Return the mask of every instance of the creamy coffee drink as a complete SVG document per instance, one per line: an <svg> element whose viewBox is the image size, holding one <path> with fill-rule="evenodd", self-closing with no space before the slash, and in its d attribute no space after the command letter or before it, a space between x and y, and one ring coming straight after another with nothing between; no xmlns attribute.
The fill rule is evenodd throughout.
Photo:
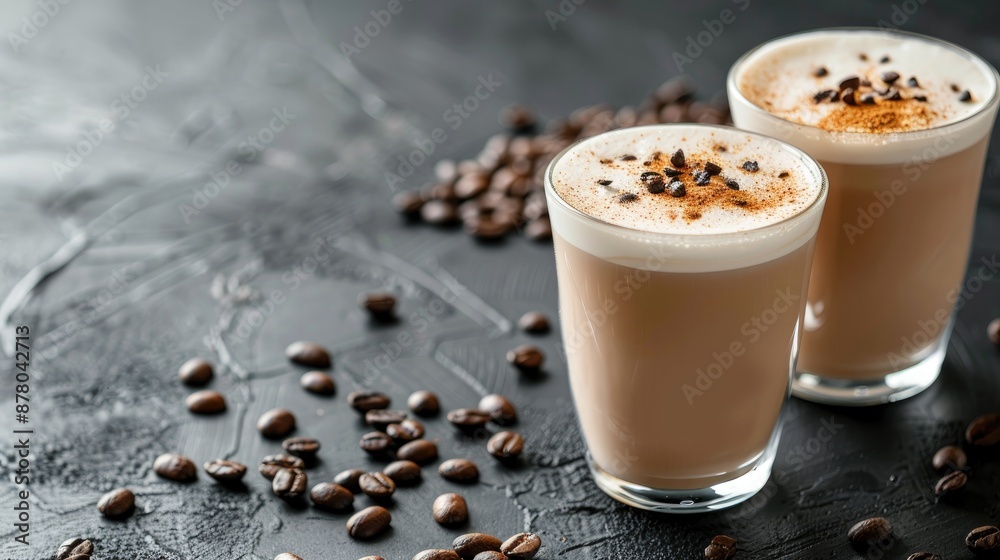
<svg viewBox="0 0 1000 560"><path fill-rule="evenodd" d="M805 150L823 165L830 180L830 192L817 243L794 393L806 399L843 404L876 404L915 395L934 381L941 366L967 259L986 150L997 106L996 72L979 58L950 44L915 35L877 30L817 30L773 41L746 55L730 72L729 93L734 121L743 128L781 138Z"/></svg>
<svg viewBox="0 0 1000 560"><path fill-rule="evenodd" d="M668 511L700 510L732 504L749 497L766 482L777 440L776 428L795 359L810 262L826 190L824 172L802 152L771 139L720 126L668 125L624 129L603 134L572 146L552 162L545 180L557 263L562 331L575 403L598 484L612 496L631 505Z"/></svg>

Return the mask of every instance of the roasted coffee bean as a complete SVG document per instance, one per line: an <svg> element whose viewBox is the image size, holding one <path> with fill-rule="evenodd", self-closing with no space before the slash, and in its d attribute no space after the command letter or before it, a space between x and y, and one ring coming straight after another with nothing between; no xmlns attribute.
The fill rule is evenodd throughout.
<svg viewBox="0 0 1000 560"><path fill-rule="evenodd" d="M216 414L226 411L226 402L224 397L221 393L210 390L203 390L190 394L185 401L187 407L190 412L198 414Z"/></svg>
<svg viewBox="0 0 1000 560"><path fill-rule="evenodd" d="M839 85L839 89L843 91L847 89L857 90L861 84L861 78L857 76L852 76L843 80Z"/></svg>
<svg viewBox="0 0 1000 560"><path fill-rule="evenodd" d="M479 402L478 409L487 413L492 421L502 426L510 425L516 422L517 418L516 410L514 406L509 400L502 396L497 394L493 394L483 397Z"/></svg>
<svg viewBox="0 0 1000 560"><path fill-rule="evenodd" d="M418 420L408 419L398 423L391 424L386 427L386 433L392 438L394 442L400 445L422 438L425 433L424 427Z"/></svg>
<svg viewBox="0 0 1000 560"><path fill-rule="evenodd" d="M319 371L312 371L304 374L300 379L300 385L306 390L313 393L326 396L335 394L336 390L336 385L333 379L329 374Z"/></svg>
<svg viewBox="0 0 1000 560"><path fill-rule="evenodd" d="M433 225L444 226L454 225L458 222L459 218L456 206L453 203L440 200L430 200L424 204L421 210L421 218L426 222Z"/></svg>
<svg viewBox="0 0 1000 560"><path fill-rule="evenodd" d="M499 552L503 541L494 536L482 533L469 533L457 537L453 542L453 548L463 560L473 560L479 553L490 551Z"/></svg>
<svg viewBox="0 0 1000 560"><path fill-rule="evenodd" d="M918 552L910 555L906 560L942 560L942 558L935 554L927 552Z"/></svg>
<svg viewBox="0 0 1000 560"><path fill-rule="evenodd" d="M535 556L541 547L541 540L538 535L531 533L520 533L511 537L501 544L501 551L512 559L529 560Z"/></svg>
<svg viewBox="0 0 1000 560"><path fill-rule="evenodd" d="M474 216L465 221L465 230L471 235L481 241L495 241L501 239L510 231L511 227L510 222L499 216Z"/></svg>
<svg viewBox="0 0 1000 560"><path fill-rule="evenodd" d="M894 84L900 77L899 73L892 71L888 71L882 73L880 77L882 81L889 85Z"/></svg>
<svg viewBox="0 0 1000 560"><path fill-rule="evenodd" d="M180 366L178 374L182 383L189 386L202 386L210 382L213 377L214 373L212 365L206 360L198 358L194 358L185 362Z"/></svg>
<svg viewBox="0 0 1000 560"><path fill-rule="evenodd" d="M864 552L875 546L882 546L884 540L889 539L892 535L893 530L892 525L887 519L880 517L876 517L861 521L854 525L848 532L848 537L851 544L857 551Z"/></svg>
<svg viewBox="0 0 1000 560"><path fill-rule="evenodd" d="M979 417L972 421L967 428L965 436L968 443L976 447L989 447L997 445L1000 441L1000 413L991 413Z"/></svg>
<svg viewBox="0 0 1000 560"><path fill-rule="evenodd" d="M301 557L291 553L286 552L280 554L276 556L274 560L303 560Z"/></svg>
<svg viewBox="0 0 1000 560"><path fill-rule="evenodd" d="M907 84L909 87L919 88L920 87L918 81L915 77L912 77L908 79Z"/></svg>
<svg viewBox="0 0 1000 560"><path fill-rule="evenodd" d="M846 104L852 106L857 106L856 89L848 88L841 90L841 100Z"/></svg>
<svg viewBox="0 0 1000 560"><path fill-rule="evenodd" d="M473 482L477 480L479 476L479 472L477 466L472 461L465 459L450 459L440 464L438 470L439 474L447 480L454 482Z"/></svg>
<svg viewBox="0 0 1000 560"><path fill-rule="evenodd" d="M860 103L865 104L871 105L876 103L875 97L874 93L868 93L860 95Z"/></svg>
<svg viewBox="0 0 1000 560"><path fill-rule="evenodd" d="M310 367L321 368L328 368L331 364L331 360L329 352L317 343L308 341L299 341L291 344L287 347L285 352L288 359L296 363Z"/></svg>
<svg viewBox="0 0 1000 560"><path fill-rule="evenodd" d="M315 506L321 509L332 511L341 511L349 508L353 505L354 499L353 493L345 487L335 483L322 482L316 485L311 489L310 494L311 500Z"/></svg>
<svg viewBox="0 0 1000 560"><path fill-rule="evenodd" d="M103 495L98 502L97 507L100 513L106 517L113 518L119 518L127 516L133 511L135 503L135 497L131 490L124 488L120 488L111 491Z"/></svg>
<svg viewBox="0 0 1000 560"><path fill-rule="evenodd" d="M455 184L454 188L456 197L461 200L465 200L479 196L488 190L490 183L490 172L483 171L468 173L461 176ZM497 162L494 161L489 164L490 171L497 167Z"/></svg>
<svg viewBox="0 0 1000 560"><path fill-rule="evenodd" d="M398 460L389 464L385 467L383 472L388 476L399 486L409 486L418 483L422 477L420 466L415 462L408 460Z"/></svg>
<svg viewBox="0 0 1000 560"><path fill-rule="evenodd" d="M403 191L396 194L392 199L392 203L396 210L410 219L418 217L421 209L424 203L423 197L416 191Z"/></svg>
<svg viewBox="0 0 1000 560"><path fill-rule="evenodd" d="M218 459L204 463L203 468L209 476L218 481L224 483L233 483L241 480L245 475L247 471L247 467L240 463L233 461Z"/></svg>
<svg viewBox="0 0 1000 560"><path fill-rule="evenodd" d="M490 421L490 416L487 412L476 409L463 408L451 411L447 415L447 420L461 431L468 433L472 433L483 428Z"/></svg>
<svg viewBox="0 0 1000 560"><path fill-rule="evenodd" d="M828 75L829 71L824 67L819 67L812 73L816 77L824 77Z"/></svg>
<svg viewBox="0 0 1000 560"><path fill-rule="evenodd" d="M407 416L407 412L384 409L368 410L365 414L365 423L380 431L385 431L389 424L397 424L403 422Z"/></svg>
<svg viewBox="0 0 1000 560"><path fill-rule="evenodd" d="M282 408L277 408L268 411L261 415L256 424L257 430L264 436L271 439L276 439L283 438L295 429L296 425L296 421L295 417L289 410Z"/></svg>
<svg viewBox="0 0 1000 560"><path fill-rule="evenodd" d="M437 397L434 393L424 390L413 392L408 399L407 404L411 411L420 416L427 417L433 416L438 414L440 410L439 402Z"/></svg>
<svg viewBox="0 0 1000 560"><path fill-rule="evenodd" d="M826 90L823 90L817 93L813 97L814 103L820 103L828 100L833 101L837 101L839 98L839 93L835 90L830 89Z"/></svg>
<svg viewBox="0 0 1000 560"><path fill-rule="evenodd" d="M704 170L708 175L713 176L719 175L722 171L722 168L718 165L711 162L707 162L704 166Z"/></svg>
<svg viewBox="0 0 1000 560"><path fill-rule="evenodd" d="M508 560L508 556L498 551L487 551L479 553L471 560Z"/></svg>
<svg viewBox="0 0 1000 560"><path fill-rule="evenodd" d="M757 161L751 160L743 162L742 167L745 171L753 173L759 171L759 166Z"/></svg>
<svg viewBox="0 0 1000 560"><path fill-rule="evenodd" d="M281 443L284 450L291 454L304 459L313 459L320 448L320 442L314 438L302 437L288 438Z"/></svg>
<svg viewBox="0 0 1000 560"><path fill-rule="evenodd" d="M890 87L883 95L885 99L893 101L898 101L903 99L901 94L898 89Z"/></svg>
<svg viewBox="0 0 1000 560"><path fill-rule="evenodd" d="M544 355L539 348L531 345L522 345L507 352L506 359L513 365L523 372L534 372L541 368L544 361Z"/></svg>
<svg viewBox="0 0 1000 560"><path fill-rule="evenodd" d="M537 121L534 113L531 109L521 105L513 105L504 110L501 116L501 120L504 127L514 133L524 133L531 132L535 128Z"/></svg>
<svg viewBox="0 0 1000 560"><path fill-rule="evenodd" d="M669 167L663 168L663 171L666 176L673 178L683 175L683 172Z"/></svg>
<svg viewBox="0 0 1000 560"><path fill-rule="evenodd" d="M939 471L947 467L956 470L961 470L966 468L967 464L967 455L959 446L949 445L938 450L933 457L932 462L933 467Z"/></svg>
<svg viewBox="0 0 1000 560"><path fill-rule="evenodd" d="M395 317L396 298L392 294L385 292L373 292L359 295L359 302L369 313L374 320L382 322L391 322Z"/></svg>
<svg viewBox="0 0 1000 560"><path fill-rule="evenodd" d="M551 223L548 217L541 217L532 221L526 225L522 233L529 239L535 241L542 241L551 239L552 235Z"/></svg>
<svg viewBox="0 0 1000 560"><path fill-rule="evenodd" d="M357 411L363 413L372 410L388 408L391 403L391 399L386 395L382 393L374 391L356 391L349 394L347 398L348 404Z"/></svg>
<svg viewBox="0 0 1000 560"><path fill-rule="evenodd" d="M959 96L959 98L958 98L960 102L971 102L972 100L972 96L970 91L968 90L964 90Z"/></svg>
<svg viewBox="0 0 1000 560"><path fill-rule="evenodd" d="M658 194L664 192L666 188L665 180L662 174L654 172L645 172L641 174L640 179L646 186L649 193L654 194Z"/></svg>
<svg viewBox="0 0 1000 560"><path fill-rule="evenodd" d="M305 465L304 461L298 457L282 454L271 455L265 456L258 468L258 472L265 478L272 481L278 471L284 468L297 469L304 469Z"/></svg>
<svg viewBox="0 0 1000 560"><path fill-rule="evenodd" d="M350 517L346 523L349 536L356 539L370 539L382 533L388 528L391 523L391 515L389 511L383 507L379 506L370 506L356 513Z"/></svg>
<svg viewBox="0 0 1000 560"><path fill-rule="evenodd" d="M444 182L442 183L435 183L427 185L420 190L421 197L425 199L425 205L421 210L421 216L423 217L427 205L429 201L441 201L449 204L457 200L454 187L454 182Z"/></svg>
<svg viewBox="0 0 1000 560"><path fill-rule="evenodd" d="M676 197L682 197L686 195L686 189L682 181L674 179L669 185L669 189L671 196Z"/></svg>
<svg viewBox="0 0 1000 560"><path fill-rule="evenodd" d="M334 476L333 482L346 488L353 493L356 494L361 492L359 481L360 477L366 472L360 469L347 469Z"/></svg>
<svg viewBox="0 0 1000 560"><path fill-rule="evenodd" d="M446 549L430 549L419 552L414 557L413 555L412 560L460 560L460 558L454 550Z"/></svg>
<svg viewBox="0 0 1000 560"><path fill-rule="evenodd" d="M524 314L518 321L519 328L528 333L537 334L547 333L550 329L549 321L546 315L540 312L532 311Z"/></svg>
<svg viewBox="0 0 1000 560"><path fill-rule="evenodd" d="M308 478L304 470L297 468L282 468L277 471L272 481L272 490L275 495L284 499L294 499L301 495L306 491L308 483Z"/></svg>
<svg viewBox="0 0 1000 560"><path fill-rule="evenodd" d="M686 166L685 154L682 149L678 149L670 158L671 165L675 168L682 168Z"/></svg>
<svg viewBox="0 0 1000 560"><path fill-rule="evenodd" d="M738 182L734 180L730 179L725 179L724 183L727 187L733 190L740 190L740 188Z"/></svg>
<svg viewBox="0 0 1000 560"><path fill-rule="evenodd" d="M197 479L197 469L194 463L187 457L179 454L171 453L167 453L159 456L154 462L153 469L156 474L163 478L174 481L181 482L189 482Z"/></svg>
<svg viewBox="0 0 1000 560"><path fill-rule="evenodd" d="M362 450L371 455L377 457L386 457L391 455L392 447L392 439L386 434L382 432L370 432L363 435L359 443Z"/></svg>
<svg viewBox="0 0 1000 560"><path fill-rule="evenodd" d="M502 431L492 436L487 443L487 451L496 458L502 461L511 461L517 458L522 454L524 445L524 439L520 434L509 431Z"/></svg>
<svg viewBox="0 0 1000 560"><path fill-rule="evenodd" d="M362 491L371 498L379 500L385 500L391 497L395 491L396 485L392 479L384 473L380 472L374 472L372 473L366 473L361 476L359 480L359 484Z"/></svg>
<svg viewBox="0 0 1000 560"><path fill-rule="evenodd" d="M436 444L432 441L421 439L406 444L399 448L396 455L398 460L407 460L412 461L420 465L425 465L435 460L438 456L438 452Z"/></svg>
<svg viewBox="0 0 1000 560"><path fill-rule="evenodd" d="M984 526L972 530L967 536L965 541L967 546L972 552L978 556L991 557L1000 557L1000 528L993 526Z"/></svg>
<svg viewBox="0 0 1000 560"><path fill-rule="evenodd" d="M993 320L988 324L987 329L987 336L989 341L995 345L1000 346L1000 318L998 318Z"/></svg>
<svg viewBox="0 0 1000 560"><path fill-rule="evenodd" d="M707 172L703 171L698 171L693 173L693 177L697 185L701 186L705 186L710 183L711 177Z"/></svg>
<svg viewBox="0 0 1000 560"><path fill-rule="evenodd" d="M736 552L736 546L737 542L734 538L724 535L715 536L704 552L706 560L727 560L733 557Z"/></svg>
<svg viewBox="0 0 1000 560"><path fill-rule="evenodd" d="M964 471L953 471L940 479L935 486L934 491L936 496L940 497L962 489L966 484L969 478Z"/></svg>
<svg viewBox="0 0 1000 560"><path fill-rule="evenodd" d="M380 556L367 556L359 559L360 560L384 560L386 559Z"/></svg>
<svg viewBox="0 0 1000 560"><path fill-rule="evenodd" d="M73 538L63 542L57 550L55 560L68 560L72 558L80 560L88 559L93 553L93 545L91 541L87 539L77 538Z"/></svg>
<svg viewBox="0 0 1000 560"><path fill-rule="evenodd" d="M461 495L453 493L447 493L439 496L434 500L432 508L434 520L443 526L449 527L453 527L465 524L468 520L468 507L466 501Z"/></svg>

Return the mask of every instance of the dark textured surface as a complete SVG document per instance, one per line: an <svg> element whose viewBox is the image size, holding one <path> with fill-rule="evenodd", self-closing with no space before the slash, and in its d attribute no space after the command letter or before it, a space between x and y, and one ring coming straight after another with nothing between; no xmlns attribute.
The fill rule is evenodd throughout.
<svg viewBox="0 0 1000 560"><path fill-rule="evenodd" d="M5 479L0 488L0 558L46 558L69 536L93 538L98 559L270 558L287 549L305 558L410 557L419 550L446 546L467 529L507 536L528 529L543 536L542 558L697 558L715 533L727 533L740 539L738 558L854 558L845 534L854 521L874 515L888 516L897 530L897 546L869 558L900 558L922 548L962 559L967 530L1000 519L1000 465L976 461L967 490L945 503L935 504L930 456L940 445L957 442L971 417L1000 407L1000 354L986 342L985 324L1000 313L1000 283L991 280L962 308L941 379L930 391L904 403L870 410L834 409L793 400L789 405L775 475L761 496L726 513L680 518L634 511L603 496L587 476L557 336L527 337L511 327L522 312L537 308L556 316L556 282L550 247L514 238L499 246L480 247L463 234L403 224L387 207L386 165L438 126L449 134L433 156L471 156L496 126L499 110L515 100L534 103L544 117L557 117L584 103L632 103L678 70L670 56L726 7L736 10L736 20L684 70L700 80L703 94L719 92L729 63L748 48L774 35L826 25L875 25L921 5L900 27L953 39L1000 64L996 3L737 2L661 3L626 8L586 1L553 30L544 13L557 3L409 2L353 60L359 74L339 56L339 47L387 4L246 0L220 18L208 0L69 3L18 50L0 48L4 117L0 166L0 291L5 295L57 250L71 260L36 288L11 321L32 327L32 546L13 544L12 359L6 357L0 412ZM427 421L428 437L439 440L442 458L469 457L480 463L482 480L471 487L446 483L428 466L421 486L397 490L392 531L371 543L351 542L343 526L348 516L289 505L274 497L253 466L280 444L262 439L252 427L261 412L280 405L297 411L300 434L322 440L321 463L308 472L312 484L348 467L376 468L356 446L365 428L344 400L357 387L384 390L401 406L410 392L425 387L439 392L444 410L475 405L482 394L499 391L518 403L527 449L523 468L503 469L486 454L485 442L459 436L442 418ZM200 463L220 456L251 464L245 491L226 490L205 477L187 486L160 480L151 471L153 459L164 451L182 452ZM241 152L240 144L284 107L296 117L188 222L178 209ZM302 338L317 340L333 350L338 394L330 399L305 393L282 353L287 343ZM197 354L219 364L211 388L226 394L230 410L216 417L193 417L183 407L187 389L175 380L178 364ZM1000 161L994 146L979 209L971 270L1000 251ZM358 292L386 287L401 295L401 324L373 327L355 302ZM468 500L472 519L465 529L445 530L431 521L431 501L445 491L460 491ZM550 357L542 379L522 380L502 359L507 349L531 339ZM58 181L52 167L104 117L117 126L81 163ZM101 519L94 504L105 491L127 484L137 495L136 514L123 522ZM491 74L502 85L454 131L444 112ZM112 103L141 82L147 64L170 74L121 120ZM0 28L16 32L39 6L33 2L6 2ZM416 189L432 172L428 162L402 185ZM823 422L840 426L828 443L818 440ZM406 347L394 345L403 332L412 337Z"/></svg>

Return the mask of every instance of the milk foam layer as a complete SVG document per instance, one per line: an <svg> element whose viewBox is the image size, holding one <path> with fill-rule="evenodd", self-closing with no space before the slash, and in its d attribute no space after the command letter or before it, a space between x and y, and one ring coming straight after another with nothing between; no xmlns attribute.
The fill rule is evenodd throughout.
<svg viewBox="0 0 1000 560"><path fill-rule="evenodd" d="M802 153L775 140L730 128L702 125L660 125L616 130L576 143L551 163L546 178L546 192L554 231L567 241L592 254L627 266L660 271L687 272L727 270L760 264L787 254L812 238L818 226L826 182L822 169ZM675 169L669 158L678 149L684 150L686 165L678 169L687 195L673 198L669 191L652 194L640 177L645 173ZM708 161L723 169L708 185L696 185L694 174L703 170ZM746 161L756 162L756 173L742 168ZM735 181L739 189L728 188L726 181Z"/></svg>

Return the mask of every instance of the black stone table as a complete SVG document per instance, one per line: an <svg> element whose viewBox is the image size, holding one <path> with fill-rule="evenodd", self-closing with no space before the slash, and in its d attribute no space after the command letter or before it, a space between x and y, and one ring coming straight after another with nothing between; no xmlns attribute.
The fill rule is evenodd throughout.
<svg viewBox="0 0 1000 560"><path fill-rule="evenodd" d="M711 537L722 532L740 539L739 558L854 558L844 535L854 521L878 514L892 519L898 535L894 549L869 558L900 558L926 548L949 558L968 558L963 535L1000 517L1000 463L978 463L963 494L935 504L930 456L939 446L958 441L968 419L1000 407L1000 353L986 341L985 325L1000 312L1000 275L984 283L961 309L941 378L928 392L900 404L859 411L790 402L774 477L758 498L724 513L687 517L656 515L628 508L603 495L588 477L557 336L529 337L512 326L521 313L535 308L556 315L556 286L551 247L516 236L497 246L479 246L464 234L403 223L387 205L393 191L384 173L439 127L445 134L430 157L394 188L419 188L431 175L432 159L471 156L494 131L501 108L518 101L531 103L546 120L588 103L634 104L662 81L681 72L694 76L706 98L722 91L725 72L739 54L768 38L815 26L888 24L955 40L1000 65L999 8L992 2L769 2L744 0L621 5L579 0L492 3L209 0L70 2L5 1L0 19L8 44L0 48L0 97L3 107L0 165L0 292L5 296L3 342L9 351L16 324L30 327L30 423L14 422L14 356L5 353L0 420L4 479L0 487L0 558L47 558L63 539L81 535L95 540L95 559L270 559L286 549L307 558L354 559L371 553L402 560L472 529L504 536L530 529L544 538L543 558L698 558ZM346 393L361 388L383 389L401 406L409 392L426 387L439 393L446 409L474 405L485 392L502 392L518 404L529 449L522 467L503 468L486 455L484 442L459 436L441 417L426 422L444 457L472 457L483 469L480 483L459 488L471 504L471 522L463 531L440 528L429 516L434 496L457 488L427 468L423 485L397 491L391 532L369 544L348 539L344 516L283 503L253 471L245 491L226 490L204 476L188 486L164 481L150 472L154 457L165 451L182 452L199 462L225 456L251 464L280 448L253 430L261 412L282 405L298 414L298 431L322 440L321 463L308 473L314 483L348 467L376 468L356 447L365 428L345 402ZM304 393L282 349L295 339L314 339L333 350L338 394L330 399ZM218 364L213 388L227 395L230 410L220 416L196 417L186 412L175 369L193 355ZM980 204L969 273L1000 253L1000 160L993 148ZM15 429L30 428L30 547L15 543ZM355 301L359 293L384 287L401 295L400 324L372 326ZM504 361L505 351L530 339L548 353L544 376L521 378ZM124 521L105 520L94 506L104 491L128 485L138 494L136 514ZM707 30L713 39L696 50L687 39ZM474 111L453 110L481 87ZM725 9L730 23L715 25Z"/></svg>

